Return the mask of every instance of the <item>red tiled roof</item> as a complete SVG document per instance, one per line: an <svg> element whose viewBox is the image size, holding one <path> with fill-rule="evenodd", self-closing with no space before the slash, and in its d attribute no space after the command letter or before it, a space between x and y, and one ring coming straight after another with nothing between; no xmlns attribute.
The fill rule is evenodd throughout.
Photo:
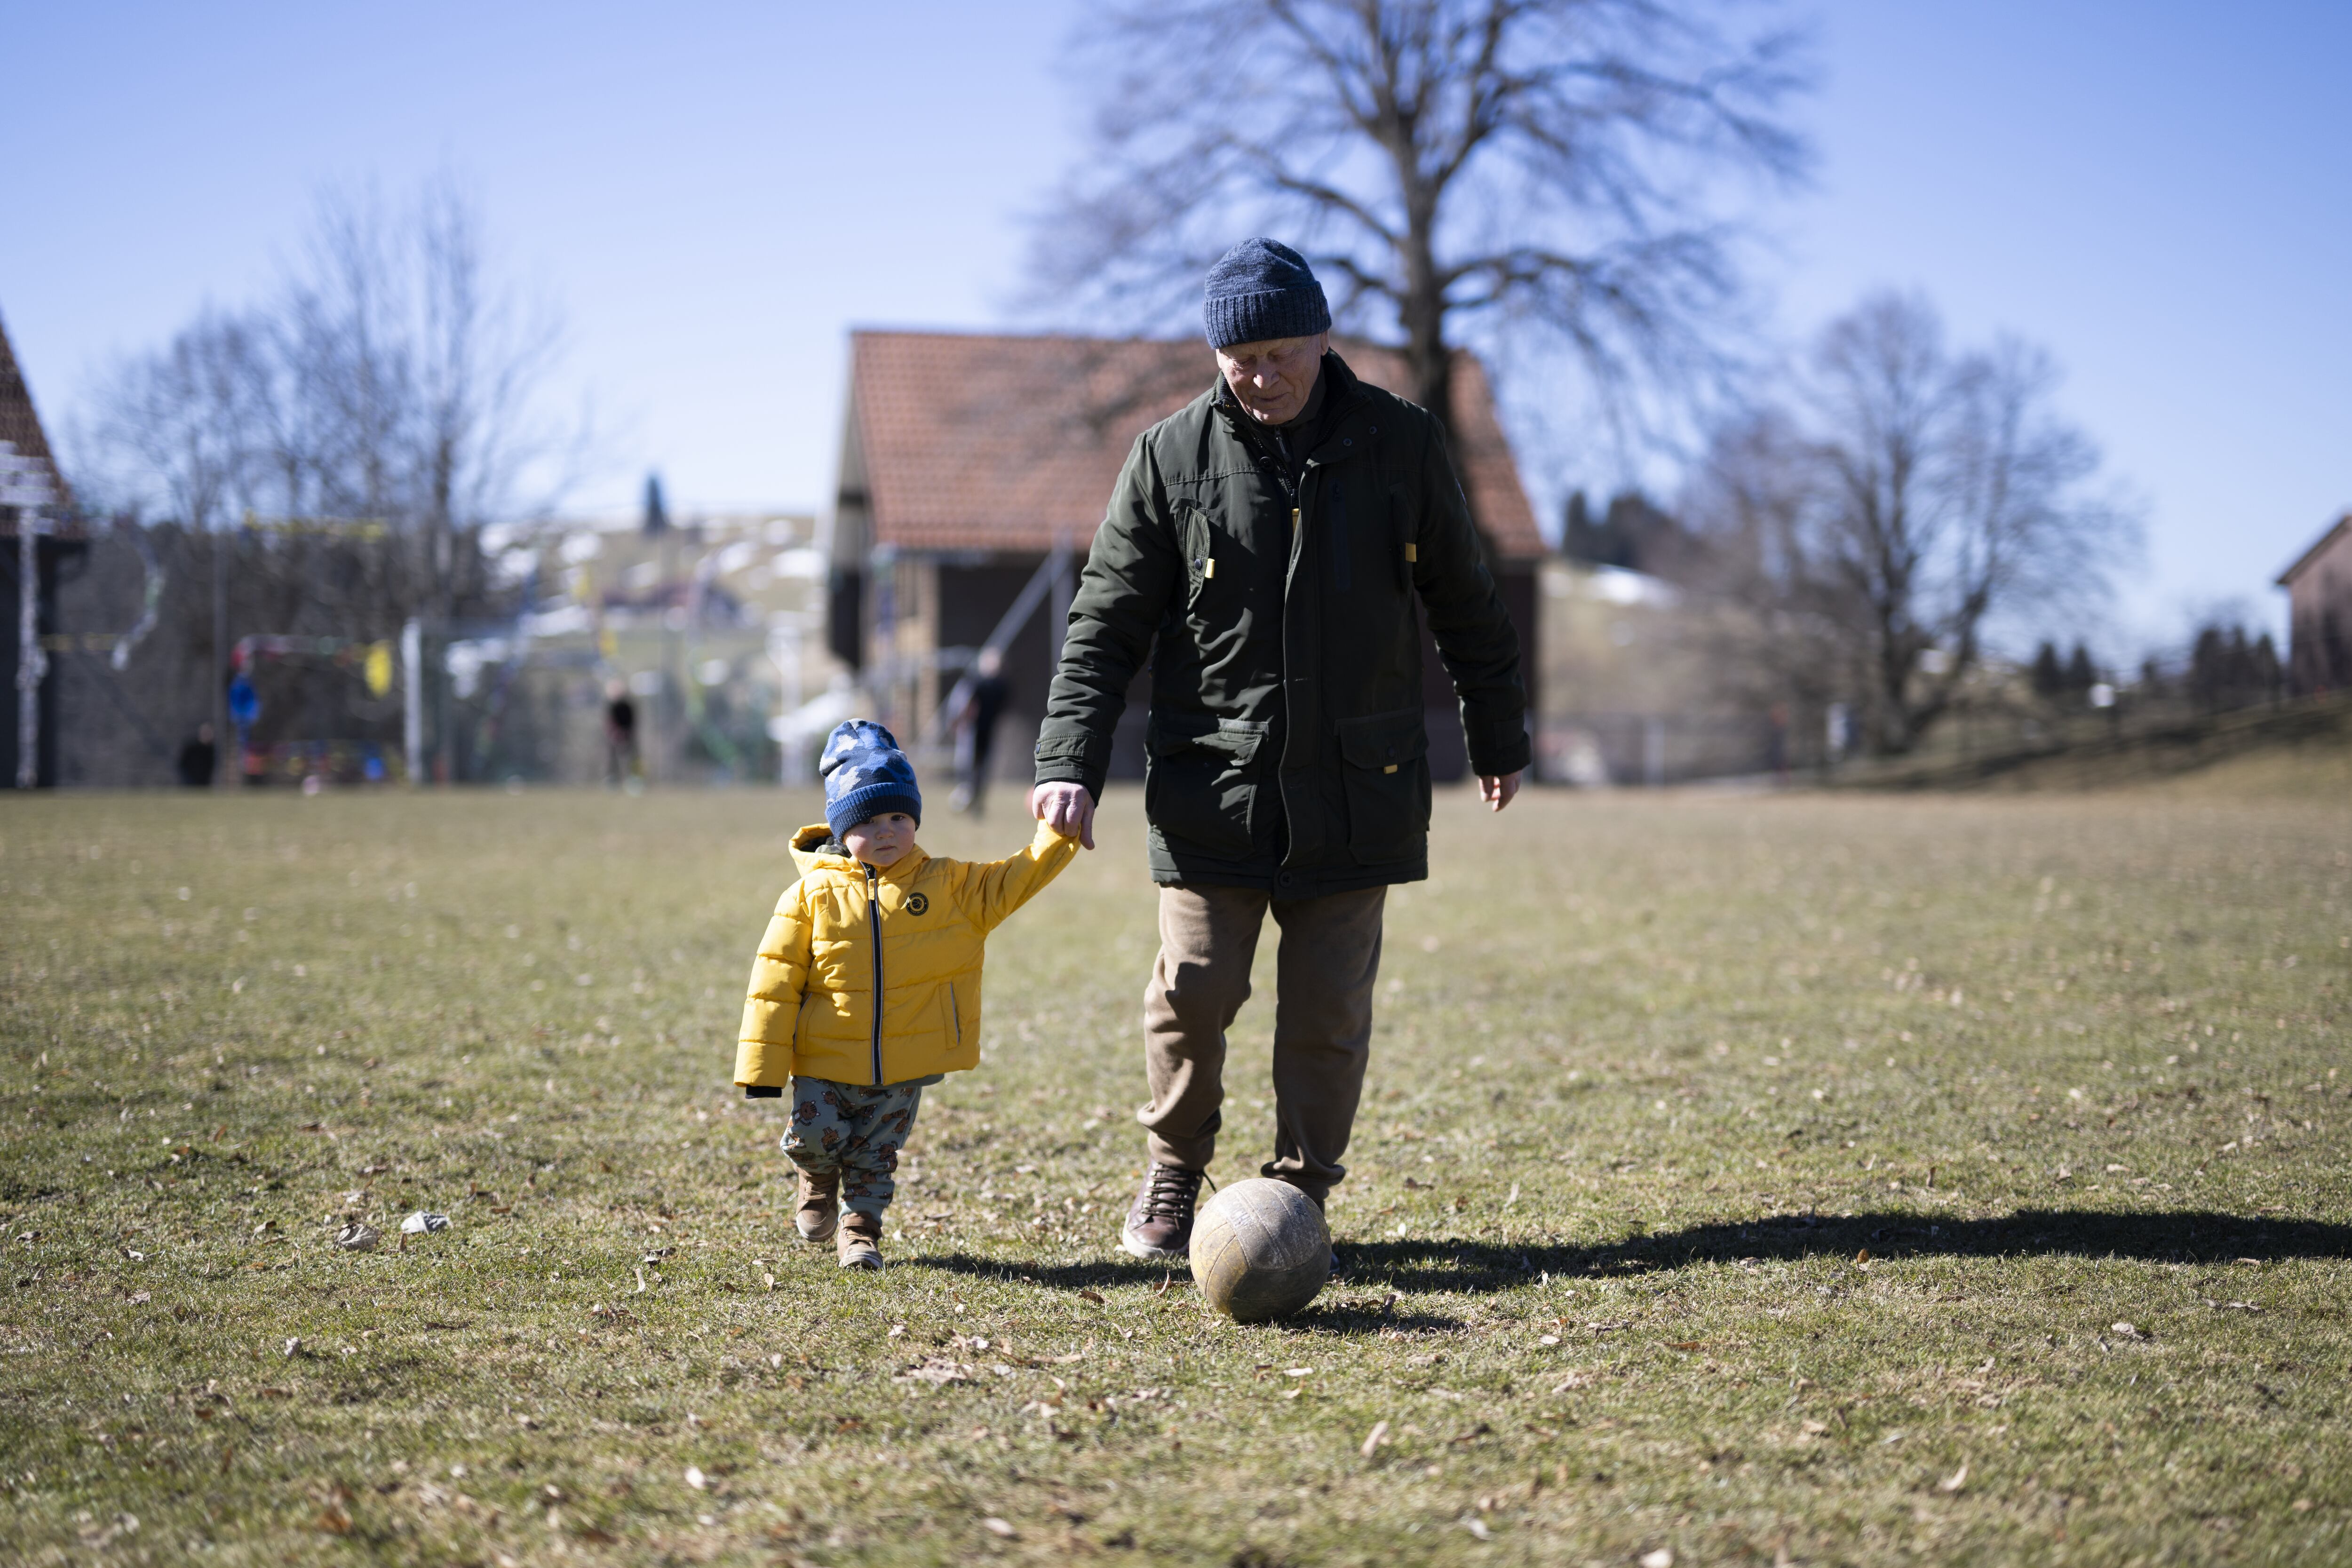
<svg viewBox="0 0 2352 1568"><path fill-rule="evenodd" d="M1062 535L1081 549L1091 539L1135 436L1211 386L1215 374L1213 353L1203 342L859 331L853 335L852 404L866 474L875 543L916 550L1045 551ZM1475 513L1506 559L1534 559L1545 549L1495 412L1483 366L1465 352L1454 371L1454 447ZM1392 351L1352 342L1334 344L1359 376L1391 391L1406 385L1402 356Z"/></svg>
<svg viewBox="0 0 2352 1568"><path fill-rule="evenodd" d="M2275 579L2275 586L2291 587L2298 577L2328 553L2340 538L2352 531L2352 510L2348 510L2311 545L2298 559Z"/></svg>
<svg viewBox="0 0 2352 1568"><path fill-rule="evenodd" d="M17 453L41 458L58 494L58 506L69 508L72 503L71 492L58 471L52 453L32 404L28 389L15 359L4 326L0 324L0 440L13 443Z"/></svg>

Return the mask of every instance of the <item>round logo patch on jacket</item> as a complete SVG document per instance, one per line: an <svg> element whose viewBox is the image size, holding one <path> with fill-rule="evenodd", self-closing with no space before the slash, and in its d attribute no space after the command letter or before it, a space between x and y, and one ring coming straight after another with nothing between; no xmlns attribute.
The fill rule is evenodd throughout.
<svg viewBox="0 0 2352 1568"><path fill-rule="evenodd" d="M919 916L927 912L929 906L928 895L918 891L908 899L905 906L909 913Z"/></svg>

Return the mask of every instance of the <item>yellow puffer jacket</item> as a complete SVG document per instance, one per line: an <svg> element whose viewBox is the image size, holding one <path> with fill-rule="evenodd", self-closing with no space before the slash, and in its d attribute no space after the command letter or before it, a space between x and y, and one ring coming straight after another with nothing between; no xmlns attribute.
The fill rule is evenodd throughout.
<svg viewBox="0 0 2352 1568"><path fill-rule="evenodd" d="M1004 860L984 864L930 858L918 847L879 873L840 852L823 852L830 830L822 823L797 831L791 847L802 878L781 898L754 961L741 1026L735 1081L743 1086L782 1087L793 1075L879 1086L978 1065L984 944L987 934L1054 879L1076 854L1079 844L1041 823L1028 849ZM884 999L878 1016L873 1001L878 990Z"/></svg>

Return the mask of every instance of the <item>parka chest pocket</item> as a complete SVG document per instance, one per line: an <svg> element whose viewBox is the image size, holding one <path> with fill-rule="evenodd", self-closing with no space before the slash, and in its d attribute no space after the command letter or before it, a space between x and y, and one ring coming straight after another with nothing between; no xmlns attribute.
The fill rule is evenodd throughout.
<svg viewBox="0 0 2352 1568"><path fill-rule="evenodd" d="M1344 761L1349 847L1360 864L1406 858L1421 851L1430 818L1432 785L1426 760L1427 742L1423 713L1419 709L1406 709L1341 721L1337 727L1340 752Z"/></svg>
<svg viewBox="0 0 2352 1568"><path fill-rule="evenodd" d="M1221 720L1208 715L1153 715L1149 725L1146 805L1148 820L1164 837L1209 853L1232 858L1246 856L1253 848L1262 750L1270 725L1263 721Z"/></svg>
<svg viewBox="0 0 2352 1568"><path fill-rule="evenodd" d="M1196 615L1217 592L1215 585L1221 568L1228 587L1237 580L1236 548L1229 544L1204 508L1192 500L1179 500L1173 503L1178 546L1186 574L1186 608Z"/></svg>

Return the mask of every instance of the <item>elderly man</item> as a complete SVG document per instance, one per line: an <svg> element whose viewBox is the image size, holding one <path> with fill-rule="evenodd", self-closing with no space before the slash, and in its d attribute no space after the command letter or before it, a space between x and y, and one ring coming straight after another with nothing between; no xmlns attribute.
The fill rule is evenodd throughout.
<svg viewBox="0 0 2352 1568"><path fill-rule="evenodd" d="M1426 411L1359 380L1328 345L1329 310L1310 268L1291 247L1260 237L1235 246L1207 275L1204 316L1222 376L1215 386L1137 439L1093 542L1037 744L1032 812L1087 844L1126 691L1148 656L1152 674L1146 803L1161 946L1145 997L1148 1172L1121 1233L1124 1249L1149 1259L1185 1255L1198 1192L1220 1131L1226 1031L1248 995L1253 953L1268 911L1280 930L1272 1072L1277 1120L1274 1159L1260 1169L1321 1202L1339 1181L1367 1065L1386 887L1426 878L1430 800L1417 599L1458 693L1470 757L1492 810L1509 804L1529 756L1518 641L1487 569L1439 424Z"/></svg>

